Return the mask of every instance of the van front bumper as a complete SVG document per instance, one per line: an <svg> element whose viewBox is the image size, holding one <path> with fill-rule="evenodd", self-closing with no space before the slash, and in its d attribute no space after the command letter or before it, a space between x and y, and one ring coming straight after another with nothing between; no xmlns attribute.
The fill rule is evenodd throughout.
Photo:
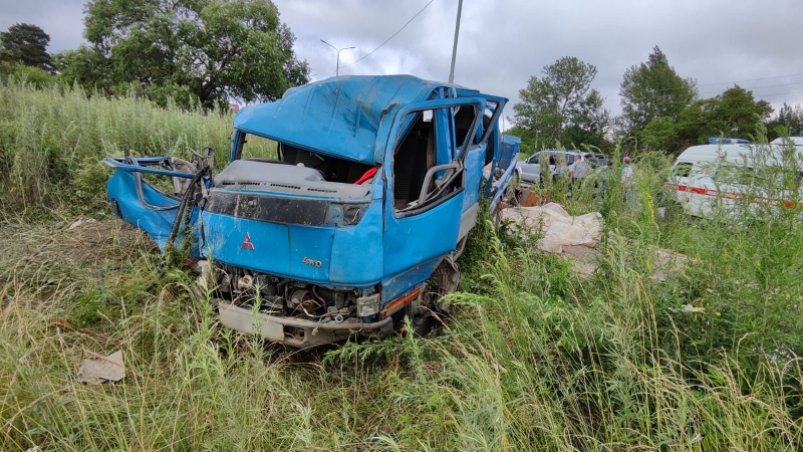
<svg viewBox="0 0 803 452"><path fill-rule="evenodd" d="M392 318L388 317L374 322L363 322L355 318L347 318L340 322L330 321L326 322L303 319L294 317L276 316L261 313L226 302L220 302L218 306L221 323L227 327L241 332L259 335L271 341L299 348L308 348L343 340L352 335L386 335L392 333L393 329Z"/></svg>

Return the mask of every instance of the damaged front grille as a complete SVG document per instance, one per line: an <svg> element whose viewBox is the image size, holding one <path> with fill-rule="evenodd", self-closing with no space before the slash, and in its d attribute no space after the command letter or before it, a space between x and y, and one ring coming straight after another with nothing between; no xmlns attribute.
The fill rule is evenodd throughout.
<svg viewBox="0 0 803 452"><path fill-rule="evenodd" d="M296 224L312 226L325 226L330 202L325 200L300 199L288 198L213 190L210 194L205 211L241 218L285 224Z"/></svg>
<svg viewBox="0 0 803 452"><path fill-rule="evenodd" d="M267 195L219 190L212 190L204 211L241 218L283 224L290 224L310 226L337 226L341 227L356 225L362 218L370 203L355 203L333 202L329 200L305 199L271 196Z"/></svg>

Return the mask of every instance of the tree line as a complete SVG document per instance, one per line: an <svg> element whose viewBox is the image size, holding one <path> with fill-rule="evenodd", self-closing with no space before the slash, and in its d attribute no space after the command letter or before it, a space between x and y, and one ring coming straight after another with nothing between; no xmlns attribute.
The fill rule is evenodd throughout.
<svg viewBox="0 0 803 452"><path fill-rule="evenodd" d="M50 38L40 27L30 24L16 24L0 34L0 75L24 79L39 84L57 81L72 85L76 84L109 95L136 93L163 106L170 99L184 107L226 108L232 99L246 102L278 99L290 87L306 83L309 76L309 67L306 61L297 57L293 51L294 35L280 19L278 8L269 0L157 0L145 2L124 2L113 0L90 0L85 6L85 37L89 45L51 55L46 51Z"/></svg>
<svg viewBox="0 0 803 452"><path fill-rule="evenodd" d="M525 87L519 91L520 102L514 105L514 126L508 131L521 137L526 151L557 146L576 147L590 147L607 150L620 141L628 153L655 150L676 154L691 144L705 143L710 136L749 137L754 135L759 124L766 126L770 138L783 133L798 135L803 132L803 109L784 104L775 117L769 102L755 98L752 92L736 85L711 98L698 98L694 80L682 78L669 63L666 55L656 45L646 61L627 69L620 86L622 115L613 119L605 109L599 92L591 86L598 71L595 66L570 56L563 57L543 68L543 77L532 76Z"/></svg>
<svg viewBox="0 0 803 452"><path fill-rule="evenodd" d="M278 8L269 0L156 0L145 2L123 2L115 0L90 0L85 6L85 35L88 45L51 55L46 51L50 37L35 24L16 24L0 34L0 76L22 79L37 84L60 82L108 95L136 94L164 106L169 100L187 108L225 109L232 100L248 102L276 100L290 87L308 82L310 65L293 52L294 35L280 19ZM698 98L695 81L682 78L669 63L666 55L656 46L646 61L626 70L620 88L622 114L614 119L604 107L603 97L592 85L598 68L568 55L543 68L543 76L533 76L519 92L520 100L514 107L513 127L508 131L521 137L525 151L557 146L597 148L606 151L619 141L629 153L652 149L673 153L717 135L750 137L760 123L765 125L771 138L780 133L803 134L803 109L785 104L774 117L770 103L755 98L752 92L736 85L711 98Z"/></svg>

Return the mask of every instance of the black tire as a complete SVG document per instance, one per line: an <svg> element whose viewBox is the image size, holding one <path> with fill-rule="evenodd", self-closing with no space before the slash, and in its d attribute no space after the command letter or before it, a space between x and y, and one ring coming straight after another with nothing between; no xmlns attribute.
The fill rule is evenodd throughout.
<svg viewBox="0 0 803 452"><path fill-rule="evenodd" d="M397 329L403 334L407 333L406 328L405 318L409 318L413 334L417 337L423 337L439 329L443 324L443 317L448 315L448 308L441 305L441 298L448 293L457 289L460 280L460 276L455 261L448 255L439 265L427 282L419 304L412 303L402 310L402 314L396 320Z"/></svg>
<svg viewBox="0 0 803 452"><path fill-rule="evenodd" d="M420 312L416 314L409 314L406 316L410 318L410 324L413 334L417 337L424 337L431 333L437 324L435 318L430 310L425 308L419 308L419 311L427 311L425 312ZM412 311L411 307L408 306L408 310Z"/></svg>

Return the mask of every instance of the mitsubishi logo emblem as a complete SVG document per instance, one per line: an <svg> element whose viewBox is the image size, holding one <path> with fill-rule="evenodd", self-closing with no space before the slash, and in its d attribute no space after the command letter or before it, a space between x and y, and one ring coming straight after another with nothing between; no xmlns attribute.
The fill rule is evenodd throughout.
<svg viewBox="0 0 803 452"><path fill-rule="evenodd" d="M252 242L251 241L250 233L246 232L245 238L243 242L241 244L241 248L250 250L254 250L255 248Z"/></svg>

